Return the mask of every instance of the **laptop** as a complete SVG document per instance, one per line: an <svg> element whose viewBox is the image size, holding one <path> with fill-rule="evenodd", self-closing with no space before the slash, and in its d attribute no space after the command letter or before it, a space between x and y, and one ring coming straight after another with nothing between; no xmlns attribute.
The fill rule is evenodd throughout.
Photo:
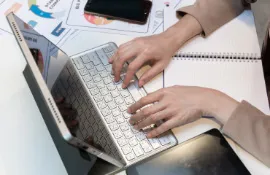
<svg viewBox="0 0 270 175"><path fill-rule="evenodd" d="M112 56L117 49L117 45L111 42L94 48L79 54L69 57L52 43L34 30L11 12L7 18L20 48L27 62L27 64L23 73L39 108L43 116L53 118L63 139L69 143L119 167L127 167L158 153L172 147L178 143L171 130L158 137L150 139L146 138L146 133L153 128L152 126L140 131L135 130L129 123L130 114L126 111L129 106L147 94L144 88L139 88L137 78L125 90L121 87L124 74L119 82L115 83L111 72L112 66L108 63L108 59ZM66 103L71 104L77 111L75 118L79 125L75 128L69 128L55 101L59 97L63 97ZM32 38L28 35L37 36L38 38Z"/></svg>

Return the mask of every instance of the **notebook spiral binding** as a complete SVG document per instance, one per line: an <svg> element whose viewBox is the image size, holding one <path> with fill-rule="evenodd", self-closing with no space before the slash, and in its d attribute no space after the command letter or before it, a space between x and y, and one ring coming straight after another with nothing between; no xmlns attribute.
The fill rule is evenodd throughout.
<svg viewBox="0 0 270 175"><path fill-rule="evenodd" d="M260 55L259 55L255 53L254 54L248 53L236 53L238 54L232 53L206 53L208 54L202 53L190 52L188 53L178 53L173 56L173 59L176 60L183 60L202 61L224 61L229 62L227 61L234 62L257 62L259 59L260 61Z"/></svg>

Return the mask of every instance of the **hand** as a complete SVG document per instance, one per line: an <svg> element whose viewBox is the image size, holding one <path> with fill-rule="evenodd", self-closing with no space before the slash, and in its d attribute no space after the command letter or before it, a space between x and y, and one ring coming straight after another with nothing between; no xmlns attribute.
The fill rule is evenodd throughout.
<svg viewBox="0 0 270 175"><path fill-rule="evenodd" d="M139 85L140 87L144 85L163 70L169 63L172 57L175 53L185 42L198 34L202 32L201 26L198 22L194 17L189 15L185 15L180 21L161 34L145 37L138 38L131 41L120 46L116 53L114 55L109 61L112 65L112 69L115 77L115 81L118 82L120 78L121 71L124 65L128 61L132 61L128 66L126 74L123 83L122 87L126 88L138 69L144 65L148 64L152 67L143 74L139 80Z"/></svg>
<svg viewBox="0 0 270 175"><path fill-rule="evenodd" d="M144 97L134 104L128 108L128 113L135 113L130 119L130 123L135 125L135 129L141 129L152 124L155 124L161 120L165 121L161 125L151 131L146 136L150 138L161 134L168 130L178 126L193 122L198 119L202 116L213 116L222 122L226 122L229 117L238 104L235 100L220 92L212 89L198 87L176 86L166 88L159 90ZM149 104L151 106L144 107ZM137 110L142 109L139 111Z"/></svg>
<svg viewBox="0 0 270 175"><path fill-rule="evenodd" d="M108 61L113 64L112 67L116 82L118 82L120 79L121 70L126 62L134 58L134 59L128 66L126 74L123 83L123 88L126 88L134 76L137 71L145 64L149 64L151 67L148 71L143 74L139 81L139 86L142 86L153 78L162 71L169 63L172 57L175 53L179 47L169 47L167 46L172 45L171 40L166 38L163 34L158 34L160 35L156 35L145 37L137 38L131 41L120 46L118 50L115 55Z"/></svg>

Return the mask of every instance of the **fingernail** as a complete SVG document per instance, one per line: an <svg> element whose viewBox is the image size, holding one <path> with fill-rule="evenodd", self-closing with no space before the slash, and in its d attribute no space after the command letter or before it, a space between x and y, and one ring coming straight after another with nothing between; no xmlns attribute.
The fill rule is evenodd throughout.
<svg viewBox="0 0 270 175"><path fill-rule="evenodd" d="M126 86L123 82L122 87L124 90L126 87Z"/></svg>
<svg viewBox="0 0 270 175"><path fill-rule="evenodd" d="M131 113L131 109L129 108L128 107L127 111L130 115Z"/></svg>
<svg viewBox="0 0 270 175"><path fill-rule="evenodd" d="M152 136L152 134L148 133L147 136L147 138L151 138Z"/></svg>
<svg viewBox="0 0 270 175"><path fill-rule="evenodd" d="M142 80L140 81L139 82L139 87L142 87L144 85L144 81Z"/></svg>

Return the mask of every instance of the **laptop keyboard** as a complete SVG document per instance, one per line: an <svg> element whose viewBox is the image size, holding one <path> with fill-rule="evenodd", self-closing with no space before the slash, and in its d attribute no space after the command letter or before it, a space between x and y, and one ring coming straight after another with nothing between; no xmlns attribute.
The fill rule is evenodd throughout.
<svg viewBox="0 0 270 175"><path fill-rule="evenodd" d="M149 139L146 138L146 133L153 128L150 127L147 128L142 131L135 130L129 122L130 114L127 113L127 108L146 94L133 83L126 89L122 89L123 74L121 76L121 80L116 83L113 80L113 76L111 73L112 66L108 63L108 59L113 55L117 48L113 45L108 46L100 49L77 58L73 59L73 63L77 69L91 95L107 124L112 134L125 157L129 161L135 161L136 159L154 152L155 150L159 150L170 143L172 135L164 135L157 138ZM94 109L91 101L82 86L81 82L75 83L80 79L76 78L69 82L69 78L64 81L62 77L62 86L59 90L67 88L67 94L71 95L77 91L81 91L81 94L68 97L68 101L72 103L74 107L78 110L78 116L84 116L78 118L86 118L88 124L85 126L85 119L79 123L84 126L89 128L94 127L98 128L103 124L99 122L94 125L92 123L100 120ZM102 132L105 138L109 137L104 127L104 125L102 130L92 128L91 130L87 129L81 131L81 134L84 139L89 135L95 135L93 131ZM68 73L64 71L60 74L68 74L72 77L75 73L73 66L68 65L67 68ZM104 148L106 148L110 141L101 141L98 137L96 140ZM77 105L75 101L82 101L83 98L88 102L83 105ZM95 121L91 121L89 115L95 115ZM112 155L112 149L105 151L111 155ZM82 104L82 102L78 102L78 104ZM84 112L88 110L91 112Z"/></svg>

